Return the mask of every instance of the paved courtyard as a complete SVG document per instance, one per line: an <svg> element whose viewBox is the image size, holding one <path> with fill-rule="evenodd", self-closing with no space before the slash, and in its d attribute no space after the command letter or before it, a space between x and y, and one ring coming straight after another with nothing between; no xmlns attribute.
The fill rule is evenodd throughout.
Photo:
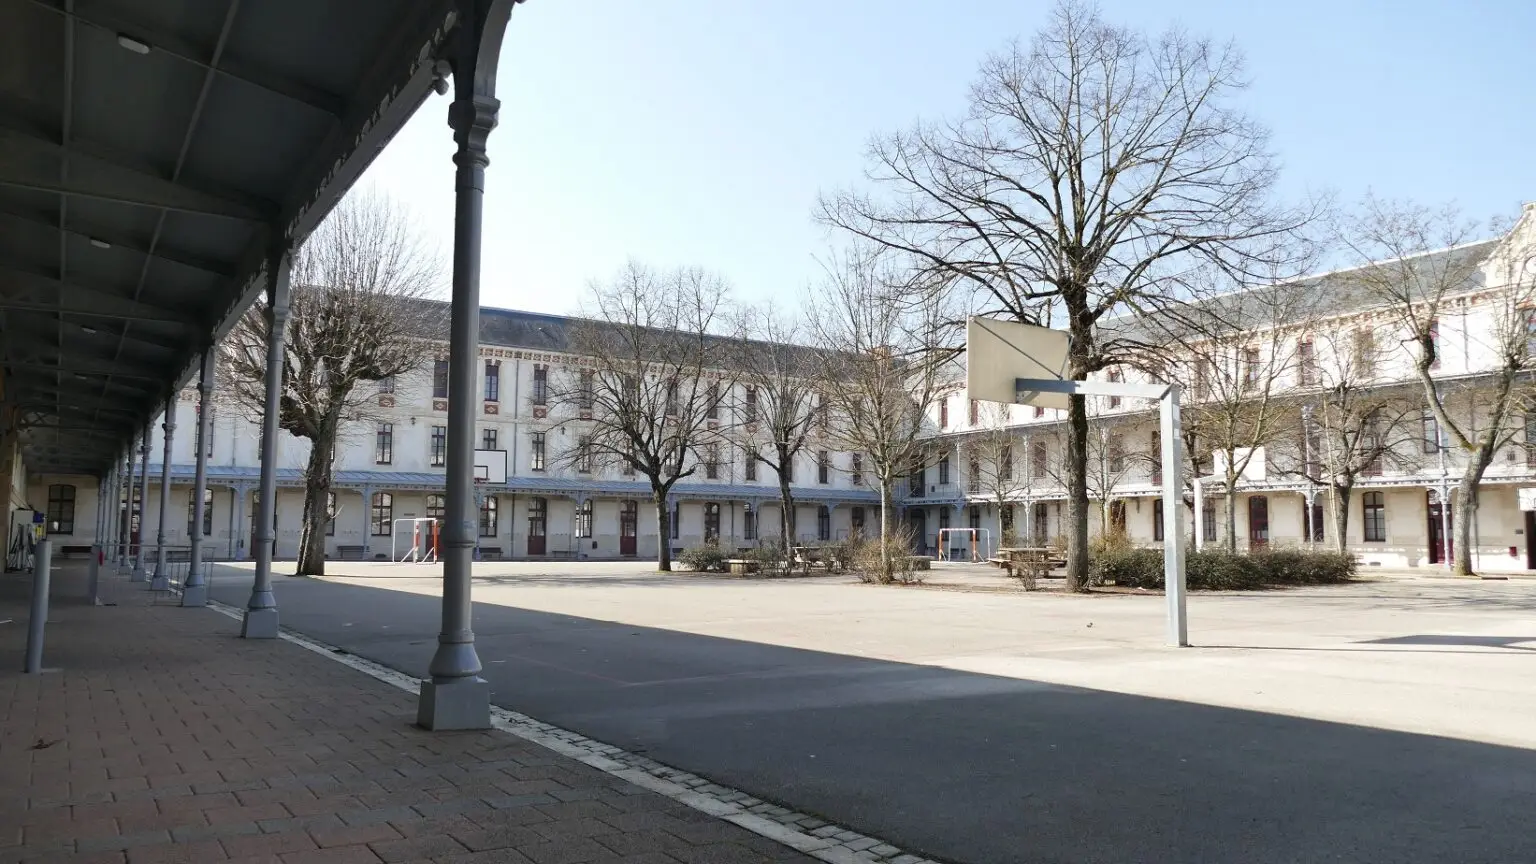
<svg viewBox="0 0 1536 864"><path fill-rule="evenodd" d="M656 574L643 564L509 562L476 564L475 629L496 703L944 860L1073 862L1488 861L1536 860L1536 835L1527 824L1536 799L1536 583L1395 579L1324 588L1240 595L1194 594L1190 601L1191 649L1163 647L1163 597L1129 595L1081 597L863 586L839 577L776 581ZM340 565L326 580L279 579L284 625L393 668L420 675L430 657L439 617L435 569L389 564ZM249 571L225 565L215 577L214 596L233 605L244 601Z"/></svg>

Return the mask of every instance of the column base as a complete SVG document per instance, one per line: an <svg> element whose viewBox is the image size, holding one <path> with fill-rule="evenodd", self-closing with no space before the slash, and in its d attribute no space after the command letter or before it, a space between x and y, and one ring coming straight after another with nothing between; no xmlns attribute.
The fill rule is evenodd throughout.
<svg viewBox="0 0 1536 864"><path fill-rule="evenodd" d="M169 577L162 575L155 575L151 581L150 586L150 590L157 591L167 591L170 587Z"/></svg>
<svg viewBox="0 0 1536 864"><path fill-rule="evenodd" d="M181 607L203 607L207 605L208 599L208 589L206 584L184 586L182 596Z"/></svg>
<svg viewBox="0 0 1536 864"><path fill-rule="evenodd" d="M423 679L419 695L417 725L425 729L437 731L489 729L490 725L489 683L479 676L449 680L441 683Z"/></svg>
<svg viewBox="0 0 1536 864"><path fill-rule="evenodd" d="M278 610L274 607L261 609L246 609L242 621L241 637L251 639L274 639L279 637L279 621Z"/></svg>
<svg viewBox="0 0 1536 864"><path fill-rule="evenodd" d="M132 572L130 578L130 582L139 583L148 581L148 574L146 570L139 567L135 567Z"/></svg>

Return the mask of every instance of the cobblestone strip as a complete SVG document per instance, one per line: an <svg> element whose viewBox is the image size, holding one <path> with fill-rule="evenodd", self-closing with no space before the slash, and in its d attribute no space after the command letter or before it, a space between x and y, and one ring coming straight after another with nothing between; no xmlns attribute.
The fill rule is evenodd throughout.
<svg viewBox="0 0 1536 864"><path fill-rule="evenodd" d="M568 757L831 864L936 864L931 860L904 851L891 844L816 817L773 804L708 779L503 708L492 706L493 727ZM404 673L285 628L280 637L411 693L418 692L419 681ZM209 607L238 621L242 610L210 600Z"/></svg>

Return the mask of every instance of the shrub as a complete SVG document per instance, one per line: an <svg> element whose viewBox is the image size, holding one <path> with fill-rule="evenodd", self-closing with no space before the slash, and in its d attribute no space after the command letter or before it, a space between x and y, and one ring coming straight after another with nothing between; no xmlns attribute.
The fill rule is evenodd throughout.
<svg viewBox="0 0 1536 864"><path fill-rule="evenodd" d="M746 558L753 561L758 565L759 571L764 573L779 574L784 571L786 562L784 550L776 541L757 546L747 553Z"/></svg>
<svg viewBox="0 0 1536 864"><path fill-rule="evenodd" d="M923 572L915 567L912 549L912 537L910 529L904 527L893 531L884 541L878 537L863 539L850 544L849 566L863 582L882 584L919 584L924 580ZM881 550L886 549L891 569L886 569Z"/></svg>
<svg viewBox="0 0 1536 864"><path fill-rule="evenodd" d="M725 569L728 555L715 544L704 544L685 549L678 557L678 562L690 569L698 572L721 571Z"/></svg>
<svg viewBox="0 0 1536 864"><path fill-rule="evenodd" d="M1279 586L1336 584L1348 581L1356 572L1355 559L1350 555L1333 551L1315 551L1300 549L1269 549L1247 554L1209 548L1186 556L1186 585L1192 590L1254 590ZM1152 548L1137 548L1111 544L1094 550L1090 562L1090 577L1097 586L1111 581L1120 586L1159 589L1164 587L1163 550Z"/></svg>

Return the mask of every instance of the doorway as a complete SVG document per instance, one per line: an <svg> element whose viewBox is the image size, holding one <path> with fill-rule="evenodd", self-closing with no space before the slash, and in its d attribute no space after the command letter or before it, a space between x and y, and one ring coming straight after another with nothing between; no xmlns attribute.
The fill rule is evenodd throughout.
<svg viewBox="0 0 1536 864"><path fill-rule="evenodd" d="M908 517L911 534L911 542L914 553L919 555L926 554L926 544L925 540L926 528L926 512L921 509L914 509L909 511Z"/></svg>
<svg viewBox="0 0 1536 864"><path fill-rule="evenodd" d="M526 554L530 556L542 556L546 554L547 512L547 499L535 497L529 499L528 508L528 534L526 543L527 547Z"/></svg>
<svg viewBox="0 0 1536 864"><path fill-rule="evenodd" d="M1249 549L1263 548L1269 541L1269 524L1267 508L1267 498L1261 494L1248 497Z"/></svg>
<svg viewBox="0 0 1536 864"><path fill-rule="evenodd" d="M1453 528L1451 537L1444 532L1445 524L1442 520L1442 505L1436 490L1431 490L1426 493L1427 509L1428 563L1433 564L1445 564L1454 553ZM1531 513L1526 513L1527 537L1530 533ZM1532 554L1532 550L1528 540L1527 547L1528 567ZM1445 515L1453 516L1453 512Z"/></svg>
<svg viewBox="0 0 1536 864"><path fill-rule="evenodd" d="M625 501L621 503L620 516L620 534L619 549L621 556L635 556L637 552L638 503L634 501Z"/></svg>

